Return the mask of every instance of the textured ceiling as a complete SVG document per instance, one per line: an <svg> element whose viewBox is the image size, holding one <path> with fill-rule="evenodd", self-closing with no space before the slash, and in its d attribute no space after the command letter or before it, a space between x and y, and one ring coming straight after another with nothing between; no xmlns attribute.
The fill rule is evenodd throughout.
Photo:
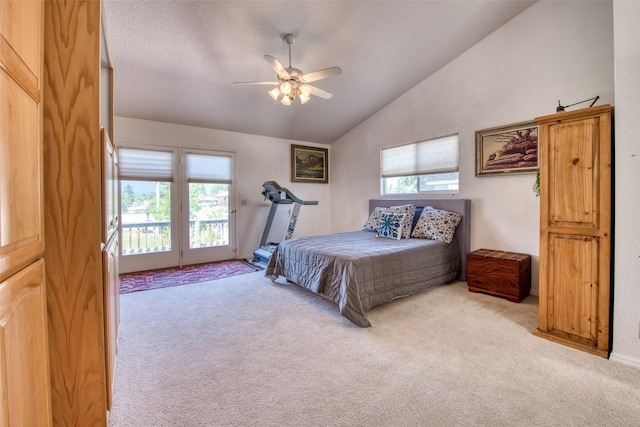
<svg viewBox="0 0 640 427"><path fill-rule="evenodd" d="M534 1L515 0L431 1L173 1L105 0L105 8L110 56L115 72L114 106L116 115L312 142L331 143L531 5ZM288 107L273 102L266 92L272 86L234 85L234 81L274 81L276 75L264 59L265 54L276 56L284 66L288 66L288 47L281 37L287 33L295 34L296 40L292 47L292 65L306 73L337 65L343 69L342 75L313 83L318 87L335 95L329 100L314 97L305 105L295 104Z"/></svg>

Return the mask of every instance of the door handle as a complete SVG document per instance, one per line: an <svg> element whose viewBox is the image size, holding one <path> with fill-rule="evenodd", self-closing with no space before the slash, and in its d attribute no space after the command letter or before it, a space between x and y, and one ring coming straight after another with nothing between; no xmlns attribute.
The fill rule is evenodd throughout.
<svg viewBox="0 0 640 427"><path fill-rule="evenodd" d="M231 214L235 214L236 213L236 209L232 209L228 212Z"/></svg>

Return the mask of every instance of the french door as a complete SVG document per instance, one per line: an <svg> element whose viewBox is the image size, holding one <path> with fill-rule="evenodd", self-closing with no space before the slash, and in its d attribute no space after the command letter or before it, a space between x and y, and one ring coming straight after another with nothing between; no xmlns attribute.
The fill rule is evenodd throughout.
<svg viewBox="0 0 640 427"><path fill-rule="evenodd" d="M233 179L235 161L233 153L204 150L169 148L120 148L121 234L122 247L120 268L121 272L130 272L216 261L235 258L235 203Z"/></svg>
<svg viewBox="0 0 640 427"><path fill-rule="evenodd" d="M235 204L232 180L234 160L233 154L191 149L187 150L183 149L181 154L182 171L181 232L181 249L182 263L187 265L235 258L234 231Z"/></svg>

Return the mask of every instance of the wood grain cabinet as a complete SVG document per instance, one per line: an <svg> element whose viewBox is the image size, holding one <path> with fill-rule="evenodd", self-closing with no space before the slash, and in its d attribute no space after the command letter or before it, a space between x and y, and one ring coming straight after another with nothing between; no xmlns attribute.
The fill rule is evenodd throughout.
<svg viewBox="0 0 640 427"><path fill-rule="evenodd" d="M113 144L112 75L103 23L102 2L91 0L68 1L45 1L44 101L44 147L45 251L49 329L51 388L54 425L107 426L111 401L111 390L117 345L119 307L117 259L118 254L116 189L117 161Z"/></svg>
<svg viewBox="0 0 640 427"><path fill-rule="evenodd" d="M611 281L611 225L612 187L611 172L612 150L612 106L607 105L535 118L540 127L540 165L541 177L539 323L536 335L608 358L610 340L609 329Z"/></svg>
<svg viewBox="0 0 640 427"><path fill-rule="evenodd" d="M104 314L105 326L105 341L107 401L107 408L111 409L112 395L112 385L114 380L120 315L119 292L120 283L118 258L120 250L118 228L119 224L118 181L118 161L117 152L110 139L107 130L102 127L101 134L102 149L103 203L102 229L104 245L102 253L103 257Z"/></svg>
<svg viewBox="0 0 640 427"><path fill-rule="evenodd" d="M114 379L116 362L119 324L120 317L119 312L120 307L119 302L119 286L120 282L119 277L118 261L119 251L119 238L118 233L114 233L105 247L103 251L103 261L104 305L105 309L104 324L105 332L106 382L107 392L106 396L107 400L107 408L111 409L113 391L112 387Z"/></svg>
<svg viewBox="0 0 640 427"><path fill-rule="evenodd" d="M42 138L42 116L43 24L44 2L0 0L0 426L52 426L49 374L49 364L44 251L43 149Z"/></svg>
<svg viewBox="0 0 640 427"><path fill-rule="evenodd" d="M0 284L0 426L50 426L52 421L51 416L49 378L49 364L47 348L47 322L46 299L44 281L44 261L41 259L15 274Z"/></svg>

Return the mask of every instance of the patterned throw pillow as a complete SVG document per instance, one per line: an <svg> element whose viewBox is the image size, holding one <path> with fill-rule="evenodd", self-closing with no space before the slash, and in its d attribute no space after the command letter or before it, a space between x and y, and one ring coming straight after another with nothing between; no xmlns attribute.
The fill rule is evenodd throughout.
<svg viewBox="0 0 640 427"><path fill-rule="evenodd" d="M376 237L383 237L395 239L399 240L402 236L402 232L405 221L407 217L406 214L396 214L389 212L387 212L382 214L380 225L377 231Z"/></svg>
<svg viewBox="0 0 640 427"><path fill-rule="evenodd" d="M412 222L416 210L416 206L412 204L406 204L408 205L397 206L393 206L389 208L389 212L399 214L405 214L407 219L403 227L402 234L402 238L411 238Z"/></svg>
<svg viewBox="0 0 640 427"><path fill-rule="evenodd" d="M443 210L435 209L429 206L425 207L410 237L419 238L424 238L432 240L445 241L448 245L453 239L456 228L459 224L462 218L460 214Z"/></svg>
<svg viewBox="0 0 640 427"><path fill-rule="evenodd" d="M377 231L380 224L382 214L390 209L389 208L383 207L376 207L369 217L367 221L363 226L362 230L367 231Z"/></svg>

